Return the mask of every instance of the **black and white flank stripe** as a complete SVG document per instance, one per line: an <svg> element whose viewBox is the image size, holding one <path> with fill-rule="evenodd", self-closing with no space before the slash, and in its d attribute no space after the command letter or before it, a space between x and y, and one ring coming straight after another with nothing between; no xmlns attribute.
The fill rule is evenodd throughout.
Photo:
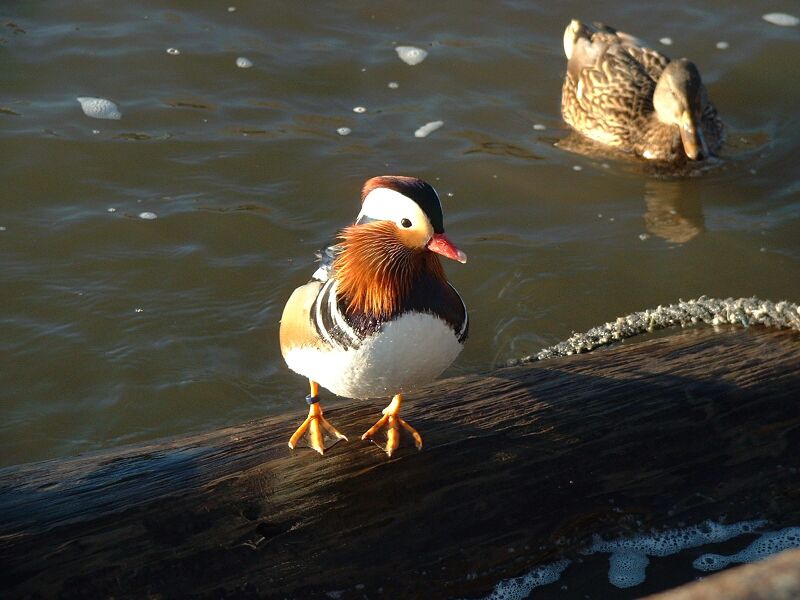
<svg viewBox="0 0 800 600"><path fill-rule="evenodd" d="M331 245L319 253L320 265L313 275L312 280L324 282L312 307L310 318L317 333L328 345L346 350L358 348L364 339L380 330L383 324L404 314L412 312L431 314L440 318L448 324L453 331L459 343L463 344L467 339L469 327L469 319L465 304L455 288L448 282L439 290L432 286L422 285L412 292L397 314L385 319L381 319L358 312L354 313L347 311L347 303L337 294L338 282L332 275L332 266L337 254L342 248L337 245Z"/></svg>

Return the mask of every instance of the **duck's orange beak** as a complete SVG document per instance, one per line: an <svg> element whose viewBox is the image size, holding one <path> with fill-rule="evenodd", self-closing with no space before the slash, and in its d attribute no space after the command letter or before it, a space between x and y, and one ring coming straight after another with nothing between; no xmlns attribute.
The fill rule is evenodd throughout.
<svg viewBox="0 0 800 600"><path fill-rule="evenodd" d="M467 255L459 249L443 234L434 234L426 246L428 250L446 257L461 263L467 263Z"/></svg>

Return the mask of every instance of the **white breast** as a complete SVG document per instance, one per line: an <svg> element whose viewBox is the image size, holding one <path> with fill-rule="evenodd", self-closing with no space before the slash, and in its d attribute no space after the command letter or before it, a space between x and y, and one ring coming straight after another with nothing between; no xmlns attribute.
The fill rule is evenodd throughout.
<svg viewBox="0 0 800 600"><path fill-rule="evenodd" d="M452 328L440 318L426 313L411 312L383 325L381 330L366 339L356 348L345 350L301 347L288 351L285 356L286 362L291 369L315 381L336 395L352 398L389 397L435 379L446 368L450 365L463 348Z"/></svg>

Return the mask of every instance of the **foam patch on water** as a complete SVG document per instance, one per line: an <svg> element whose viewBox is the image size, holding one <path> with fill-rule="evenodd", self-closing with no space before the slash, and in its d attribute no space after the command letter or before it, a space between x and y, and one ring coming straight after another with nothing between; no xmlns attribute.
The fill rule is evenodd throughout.
<svg viewBox="0 0 800 600"><path fill-rule="evenodd" d="M537 567L525 575L515 578L504 580L497 584L492 592L485 600L525 600L534 588L556 582L571 561L567 560L563 560Z"/></svg>
<svg viewBox="0 0 800 600"><path fill-rule="evenodd" d="M80 104L85 115L92 118L117 120L121 119L122 115L115 103L107 99L94 97L78 97L77 100Z"/></svg>
<svg viewBox="0 0 800 600"><path fill-rule="evenodd" d="M395 49L400 59L407 64L413 66L419 64L425 60L428 54L425 50L417 47L409 46L397 46Z"/></svg>
<svg viewBox="0 0 800 600"><path fill-rule="evenodd" d="M598 536L594 536L592 545L581 552L586 555L602 552L610 553L608 578L610 583L618 587L630 587L641 584L646 579L646 568L649 563L648 556L667 556L691 548L713 543L719 543L746 533L750 533L767 523L763 520L754 520L725 525L710 521L705 521L699 525L670 530L650 535L644 535L607 541Z"/></svg>
<svg viewBox="0 0 800 600"><path fill-rule="evenodd" d="M761 17L766 21L777 26L791 27L800 24L800 18L786 13L774 12L765 14Z"/></svg>
<svg viewBox="0 0 800 600"><path fill-rule="evenodd" d="M253 62L249 59L245 57L238 57L235 62L236 66L244 69L253 67Z"/></svg>
<svg viewBox="0 0 800 600"><path fill-rule="evenodd" d="M693 566L698 570L707 571L719 570L733 563L746 563L755 562L787 549L800 547L800 527L789 527L776 532L765 533L747 547L739 552L731 555L707 554L702 555L693 562Z"/></svg>
<svg viewBox="0 0 800 600"><path fill-rule="evenodd" d="M427 123L415 131L414 135L419 138L423 138L442 127L445 123L442 121L435 121Z"/></svg>
<svg viewBox="0 0 800 600"><path fill-rule="evenodd" d="M626 588L635 586L644 582L646 577L646 568L649 563L649 559L645 554L633 551L619 551L611 554L609 561L609 582L613 585L620 588Z"/></svg>

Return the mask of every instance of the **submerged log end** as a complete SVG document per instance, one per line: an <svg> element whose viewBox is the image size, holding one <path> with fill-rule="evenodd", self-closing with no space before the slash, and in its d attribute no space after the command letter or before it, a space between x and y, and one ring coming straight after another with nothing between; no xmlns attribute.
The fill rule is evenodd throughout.
<svg viewBox="0 0 800 600"><path fill-rule="evenodd" d="M708 577L702 580L681 586L665 592L647 596L645 600L793 600L800 598L800 549L785 551L761 562L737 567Z"/></svg>

